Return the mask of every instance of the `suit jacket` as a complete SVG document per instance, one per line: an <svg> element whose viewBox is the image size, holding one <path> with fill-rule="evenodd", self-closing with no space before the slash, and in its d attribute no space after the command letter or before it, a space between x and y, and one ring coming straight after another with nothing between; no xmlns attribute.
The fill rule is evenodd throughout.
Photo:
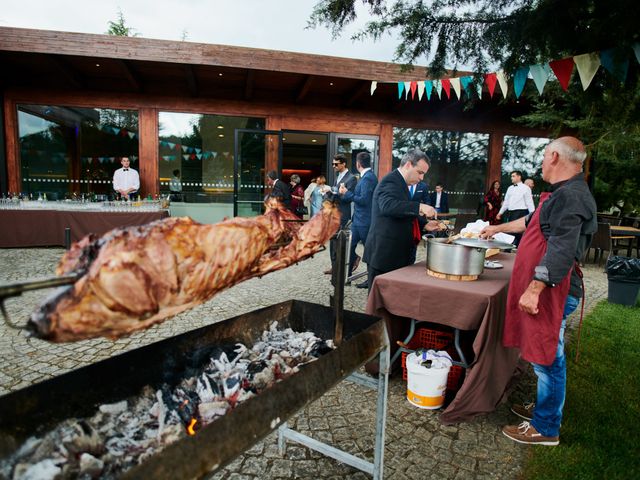
<svg viewBox="0 0 640 480"><path fill-rule="evenodd" d="M420 203L431 205L430 201L430 197L428 185L425 182L421 181L415 185L413 196L410 195L410 199L415 202ZM419 216L419 220L421 231L428 222L427 218L423 216Z"/></svg>
<svg viewBox="0 0 640 480"><path fill-rule="evenodd" d="M443 191L441 195L440 209L440 213L449 213L448 196L447 192ZM436 208L437 194L435 191L430 194L429 203L432 207Z"/></svg>
<svg viewBox="0 0 640 480"><path fill-rule="evenodd" d="M281 199L284 204L287 208L290 208L291 198L291 194L289 186L286 183L279 179L278 178L272 189L271 196Z"/></svg>
<svg viewBox="0 0 640 480"><path fill-rule="evenodd" d="M419 216L419 203L411 200L407 184L398 170L394 170L383 178L375 189L372 204L372 221L366 243L363 260L372 268L385 272L391 271L406 266L410 264L414 246L413 237L413 220Z"/></svg>
<svg viewBox="0 0 640 480"><path fill-rule="evenodd" d="M338 206L341 214L341 219L340 228L344 227L347 222L351 219L351 207L352 199L347 199L346 195L336 195L339 200ZM352 173L348 171L340 181L340 183L344 183L348 191L353 193L355 191L357 180L355 176L351 174ZM339 187L336 175L336 181L334 181L334 187Z"/></svg>
<svg viewBox="0 0 640 480"><path fill-rule="evenodd" d="M377 177L372 170L368 170L359 180L353 192L347 191L343 197L347 201L352 200L354 207L352 218L352 225L359 227L369 227L371 223L371 212L373 193L378 183Z"/></svg>

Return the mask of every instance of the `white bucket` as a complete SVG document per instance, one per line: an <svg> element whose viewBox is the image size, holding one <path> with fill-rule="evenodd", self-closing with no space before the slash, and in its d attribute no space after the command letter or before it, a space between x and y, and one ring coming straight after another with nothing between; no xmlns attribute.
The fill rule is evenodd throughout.
<svg viewBox="0 0 640 480"><path fill-rule="evenodd" d="M450 370L450 366L443 368L426 368L415 361L416 354L412 353L406 357L407 379L407 398L410 403L420 408L427 409L438 409L444 404L448 375Z"/></svg>

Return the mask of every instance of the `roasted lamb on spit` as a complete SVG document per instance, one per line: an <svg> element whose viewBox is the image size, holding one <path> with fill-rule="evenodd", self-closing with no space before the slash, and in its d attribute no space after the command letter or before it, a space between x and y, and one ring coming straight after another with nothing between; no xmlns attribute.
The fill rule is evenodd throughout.
<svg viewBox="0 0 640 480"><path fill-rule="evenodd" d="M73 245L60 261L56 273L60 275L76 274L79 278L73 285L59 289L32 314L27 326L34 336L56 342L73 341L101 336L114 339L151 326L206 301L218 292L245 280L285 268L316 253L339 229L340 213L332 203L325 202L323 209L304 225L296 222L297 217L274 198L267 200L265 214L252 218L232 218L213 225L202 225L188 218L171 218L154 222L144 226L116 229L99 238L88 236Z"/></svg>

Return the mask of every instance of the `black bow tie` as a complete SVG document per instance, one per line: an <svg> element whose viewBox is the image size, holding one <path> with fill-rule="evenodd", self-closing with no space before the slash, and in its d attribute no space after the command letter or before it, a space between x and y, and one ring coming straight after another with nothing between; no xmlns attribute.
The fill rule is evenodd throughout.
<svg viewBox="0 0 640 480"><path fill-rule="evenodd" d="M128 171L129 169L128 168L124 168L123 171Z"/></svg>

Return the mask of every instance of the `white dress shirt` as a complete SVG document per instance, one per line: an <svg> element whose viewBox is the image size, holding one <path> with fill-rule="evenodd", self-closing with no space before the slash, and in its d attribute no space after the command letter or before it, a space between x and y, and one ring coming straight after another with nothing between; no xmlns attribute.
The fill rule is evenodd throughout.
<svg viewBox="0 0 640 480"><path fill-rule="evenodd" d="M346 169L337 176L335 185L339 187L341 181L347 173L348 171L348 169Z"/></svg>
<svg viewBox="0 0 640 480"><path fill-rule="evenodd" d="M436 195L436 203L434 207L436 208L440 208L442 192L437 192Z"/></svg>
<svg viewBox="0 0 640 480"><path fill-rule="evenodd" d="M501 215L506 211L521 210L527 209L531 214L535 209L531 190L528 186L521 182L518 183L508 188L502 205L498 213Z"/></svg>
<svg viewBox="0 0 640 480"><path fill-rule="evenodd" d="M121 168L114 171L113 182L113 186L114 190L118 191L123 190L127 190L132 188L136 191L138 191L140 186L139 175L135 169L131 168L125 169Z"/></svg>

